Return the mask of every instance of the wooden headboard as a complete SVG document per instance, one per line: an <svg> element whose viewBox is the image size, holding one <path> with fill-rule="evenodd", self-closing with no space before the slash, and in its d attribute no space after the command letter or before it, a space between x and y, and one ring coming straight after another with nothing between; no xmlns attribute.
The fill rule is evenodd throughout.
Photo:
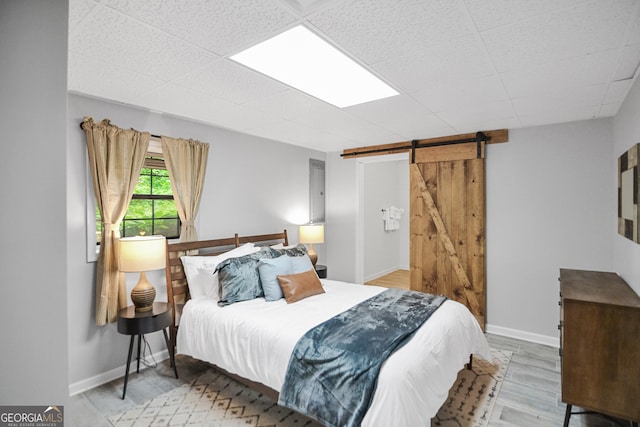
<svg viewBox="0 0 640 427"><path fill-rule="evenodd" d="M186 255L195 256L211 256L218 255L246 243L254 243L258 245L268 245L281 243L288 246L288 238L286 228L283 232L268 234L241 237L236 233L233 237L189 242L173 243L166 242L166 283L168 303L173 307L173 320L170 330L171 342L174 348L176 344L176 335L183 306L190 299L186 277L180 256Z"/></svg>

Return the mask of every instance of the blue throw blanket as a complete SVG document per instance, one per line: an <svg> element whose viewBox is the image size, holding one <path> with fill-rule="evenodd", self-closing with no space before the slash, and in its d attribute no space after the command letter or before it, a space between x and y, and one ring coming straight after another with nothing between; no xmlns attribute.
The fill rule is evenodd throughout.
<svg viewBox="0 0 640 427"><path fill-rule="evenodd" d="M283 387L280 393L278 403L314 418L328 426L342 427L360 425L373 397L379 372L384 361L396 350L409 341L415 332L446 299L446 297L396 289L388 289L317 326L306 333L298 342L290 359Z"/></svg>

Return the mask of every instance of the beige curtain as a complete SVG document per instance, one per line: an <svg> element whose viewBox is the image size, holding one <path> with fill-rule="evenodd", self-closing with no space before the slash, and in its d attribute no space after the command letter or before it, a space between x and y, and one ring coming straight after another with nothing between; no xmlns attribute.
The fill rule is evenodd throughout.
<svg viewBox="0 0 640 427"><path fill-rule="evenodd" d="M194 223L199 208L208 157L209 144L200 142L190 139L178 139L162 136L161 141L162 149L166 167L168 171L179 216L182 222L180 241L197 241L197 234Z"/></svg>
<svg viewBox="0 0 640 427"><path fill-rule="evenodd" d="M150 133L121 129L111 124L107 118L100 123L94 123L92 118L86 117L81 126L86 135L89 162L91 170L95 195L102 219L102 230L100 250L97 265L96 290L96 324L100 326L116 320L118 309L126 307L126 295L124 275L118 271L117 258L118 240L120 236L119 228L135 189L148 147L150 138Z"/></svg>

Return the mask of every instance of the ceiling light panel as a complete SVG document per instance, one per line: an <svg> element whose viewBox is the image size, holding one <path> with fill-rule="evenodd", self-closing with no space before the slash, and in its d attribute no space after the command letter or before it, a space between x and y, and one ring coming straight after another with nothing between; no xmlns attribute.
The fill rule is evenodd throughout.
<svg viewBox="0 0 640 427"><path fill-rule="evenodd" d="M341 108L398 95L398 92L321 38L303 26L297 26L231 57L231 59L295 88Z"/></svg>

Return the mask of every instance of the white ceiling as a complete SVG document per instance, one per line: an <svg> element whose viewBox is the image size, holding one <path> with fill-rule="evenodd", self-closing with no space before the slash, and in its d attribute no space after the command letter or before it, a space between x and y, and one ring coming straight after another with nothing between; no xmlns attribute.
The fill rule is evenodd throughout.
<svg viewBox="0 0 640 427"><path fill-rule="evenodd" d="M69 45L69 91L135 106L288 143L326 151L485 130L512 128L614 116L636 76L640 57L640 0L187 0L70 0ZM354 58L401 93L397 96L341 109L307 95L228 60L233 54L301 23Z"/></svg>

